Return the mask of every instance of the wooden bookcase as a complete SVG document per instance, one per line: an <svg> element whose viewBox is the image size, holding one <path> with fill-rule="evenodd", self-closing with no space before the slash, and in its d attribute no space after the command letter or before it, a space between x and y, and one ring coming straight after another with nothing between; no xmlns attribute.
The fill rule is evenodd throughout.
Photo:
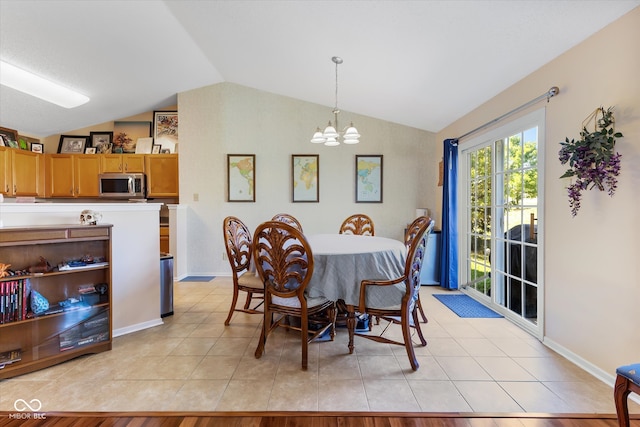
<svg viewBox="0 0 640 427"><path fill-rule="evenodd" d="M20 360L6 364L0 370L0 379L13 377L54 365L82 355L110 350L112 345L111 274L111 243L112 225L100 225L95 226L63 225L0 228L0 264L12 264L8 269L21 274L0 278L0 300L4 305L0 319L0 355L12 352L19 355ZM36 291L49 301L49 309L43 313L34 314L31 307L31 300ZM29 271L31 267L40 264L42 256L54 269L41 273ZM59 265L83 259L86 265L73 265L68 269L58 269ZM79 292L90 290L95 287L104 292Z"/></svg>

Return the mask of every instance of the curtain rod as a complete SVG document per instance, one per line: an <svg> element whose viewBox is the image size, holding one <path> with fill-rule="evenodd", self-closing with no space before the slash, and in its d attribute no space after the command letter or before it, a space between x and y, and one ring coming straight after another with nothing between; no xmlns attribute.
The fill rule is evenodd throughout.
<svg viewBox="0 0 640 427"><path fill-rule="evenodd" d="M559 92L559 88L555 86L550 88L547 92L512 110L507 113L484 124L462 135L457 138L458 141L470 135L490 126L519 111L546 98L548 103L551 97L556 96Z"/></svg>

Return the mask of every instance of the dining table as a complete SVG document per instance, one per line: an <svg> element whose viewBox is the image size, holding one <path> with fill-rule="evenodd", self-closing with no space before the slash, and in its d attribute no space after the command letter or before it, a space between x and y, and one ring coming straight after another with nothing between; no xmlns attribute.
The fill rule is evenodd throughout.
<svg viewBox="0 0 640 427"><path fill-rule="evenodd" d="M349 333L349 352L352 353L354 346L353 341L356 323L355 312L359 303L361 282L366 279L375 280L390 280L404 275L406 248L404 242L385 237L342 234L317 234L306 236L313 253L314 269L312 277L305 290L309 297L324 297L333 301L343 301L347 310L347 326ZM404 292L405 287L403 283L399 285L386 287L385 289L375 293L375 300L367 300L367 304L374 306L389 306L398 304Z"/></svg>

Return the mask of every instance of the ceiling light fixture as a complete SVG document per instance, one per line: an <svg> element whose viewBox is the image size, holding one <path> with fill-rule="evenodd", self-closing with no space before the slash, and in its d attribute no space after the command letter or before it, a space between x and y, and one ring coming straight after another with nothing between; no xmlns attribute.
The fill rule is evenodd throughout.
<svg viewBox="0 0 640 427"><path fill-rule="evenodd" d="M73 108L87 103L90 99L86 96L52 82L34 74L14 66L3 61L0 61L0 84L60 106L66 108Z"/></svg>
<svg viewBox="0 0 640 427"><path fill-rule="evenodd" d="M340 111L338 108L338 65L343 63L342 58L335 56L331 58L335 65L336 80L335 91L335 106L333 110L335 127L333 126L330 120L323 133L318 127L311 140L312 143L323 143L328 146L336 146L340 144L339 138L343 140L341 141L346 144L355 144L359 143L360 135L352 123L344 131L340 132L335 130L339 128L338 123L338 115Z"/></svg>

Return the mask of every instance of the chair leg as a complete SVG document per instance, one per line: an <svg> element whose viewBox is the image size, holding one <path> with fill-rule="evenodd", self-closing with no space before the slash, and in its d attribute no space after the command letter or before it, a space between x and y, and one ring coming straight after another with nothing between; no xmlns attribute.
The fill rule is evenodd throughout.
<svg viewBox="0 0 640 427"><path fill-rule="evenodd" d="M427 344L422 332L421 329L418 317L418 314L416 309L415 308L413 312L414 326L416 330L422 346L426 346Z"/></svg>
<svg viewBox="0 0 640 427"><path fill-rule="evenodd" d="M629 387L629 380L621 375L617 375L617 376L614 388L614 398L618 421L620 427L629 427L630 423L629 418L628 407L628 403L627 399L630 392Z"/></svg>
<svg viewBox="0 0 640 427"><path fill-rule="evenodd" d="M232 317L234 310L235 312L236 305L238 298L238 291L239 293L237 286L234 285L232 301L230 309L227 317L224 323L225 326L228 326Z"/></svg>
<svg viewBox="0 0 640 427"><path fill-rule="evenodd" d="M411 337L411 328L410 323L408 318L410 314L403 310L403 318L401 324L405 347L411 366L414 371L417 371L419 367L419 364L416 358ZM414 313L414 318L417 317Z"/></svg>
<svg viewBox="0 0 640 427"><path fill-rule="evenodd" d="M255 358L260 359L265 349L266 342L269 331L271 327L272 319L271 321L272 314L268 312L267 308L265 305L264 314L261 335L255 353Z"/></svg>
<svg viewBox="0 0 640 427"><path fill-rule="evenodd" d="M428 322L428 320L423 310L420 298L420 294L418 292L418 299L416 305L419 310L421 316L424 324Z"/></svg>
<svg viewBox="0 0 640 427"><path fill-rule="evenodd" d="M246 298L244 306L244 309L247 310L250 308L250 304L252 300L253 296L253 293L251 292L247 292Z"/></svg>
<svg viewBox="0 0 640 427"><path fill-rule="evenodd" d="M309 338L308 327L308 317L303 315L301 318L301 333L302 355L302 370L307 370L308 362L308 342Z"/></svg>

